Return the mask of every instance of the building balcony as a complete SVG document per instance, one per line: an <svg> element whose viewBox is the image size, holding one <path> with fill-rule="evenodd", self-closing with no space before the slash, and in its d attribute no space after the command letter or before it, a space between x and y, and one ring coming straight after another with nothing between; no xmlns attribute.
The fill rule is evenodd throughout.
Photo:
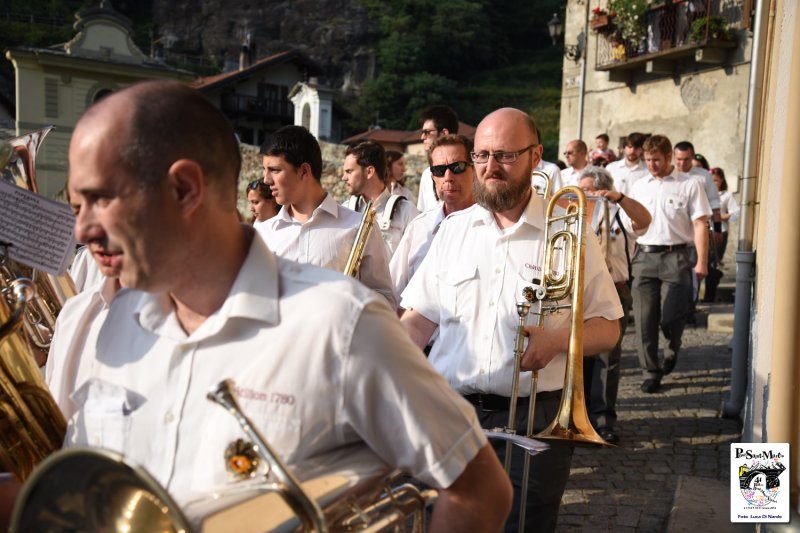
<svg viewBox="0 0 800 533"><path fill-rule="evenodd" d="M609 21L615 31L597 31L596 63L595 70L608 71L611 81L628 81L632 72L641 71L653 74L674 74L676 60L691 58L695 63L724 64L727 60L729 51L739 45L730 26L741 21L741 13L734 12L708 11L711 2L692 0L668 0L648 10L645 17L641 38L634 40L622 38L619 21Z"/></svg>
<svg viewBox="0 0 800 533"><path fill-rule="evenodd" d="M244 118L250 120L279 120L284 121L288 119L290 124L294 117L294 108L292 103L288 99L268 98L261 98L254 96L235 93L221 94L221 110L227 117L233 120L240 118Z"/></svg>

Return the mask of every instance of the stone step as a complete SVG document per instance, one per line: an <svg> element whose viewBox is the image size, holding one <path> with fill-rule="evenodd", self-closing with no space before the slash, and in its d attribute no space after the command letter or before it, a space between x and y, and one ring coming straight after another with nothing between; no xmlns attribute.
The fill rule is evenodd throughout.
<svg viewBox="0 0 800 533"><path fill-rule="evenodd" d="M716 479L693 476L680 475L678 480L668 521L667 533L726 532L753 532L753 524L735 523L730 522L730 489L729 484Z"/></svg>

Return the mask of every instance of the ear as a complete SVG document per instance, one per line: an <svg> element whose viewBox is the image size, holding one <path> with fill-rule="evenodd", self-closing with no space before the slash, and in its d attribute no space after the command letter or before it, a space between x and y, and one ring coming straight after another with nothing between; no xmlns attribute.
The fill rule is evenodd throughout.
<svg viewBox="0 0 800 533"><path fill-rule="evenodd" d="M450 133L450 131L446 128L442 128L441 130L442 136L451 134Z"/></svg>
<svg viewBox="0 0 800 533"><path fill-rule="evenodd" d="M201 205L207 193L207 188L203 171L199 164L195 161L188 159L179 159L172 164L168 171L168 183L172 190L177 205L182 215L188 216L195 212Z"/></svg>
<svg viewBox="0 0 800 533"><path fill-rule="evenodd" d="M302 163L300 167L299 167L301 179L309 178L310 179L315 179L311 170L310 164L308 163Z"/></svg>

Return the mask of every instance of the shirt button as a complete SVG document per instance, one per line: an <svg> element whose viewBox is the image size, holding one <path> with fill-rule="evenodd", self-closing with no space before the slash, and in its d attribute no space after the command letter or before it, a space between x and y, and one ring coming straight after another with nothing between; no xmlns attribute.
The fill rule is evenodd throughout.
<svg viewBox="0 0 800 533"><path fill-rule="evenodd" d="M102 442L100 435L93 435L91 439L91 443L95 446L101 446Z"/></svg>
<svg viewBox="0 0 800 533"><path fill-rule="evenodd" d="M173 422L174 420L174 416L171 412L167 412L164 417L164 422L168 424Z"/></svg>
<svg viewBox="0 0 800 533"><path fill-rule="evenodd" d="M499 274L500 272L501 274L501 270L499 267L495 269L495 273Z"/></svg>
<svg viewBox="0 0 800 533"><path fill-rule="evenodd" d="M494 301L490 301L489 304L490 308L492 305L493 307L495 303Z"/></svg>
<svg viewBox="0 0 800 533"><path fill-rule="evenodd" d="M481 374L485 374L486 371L484 371L486 370L481 368L479 372Z"/></svg>

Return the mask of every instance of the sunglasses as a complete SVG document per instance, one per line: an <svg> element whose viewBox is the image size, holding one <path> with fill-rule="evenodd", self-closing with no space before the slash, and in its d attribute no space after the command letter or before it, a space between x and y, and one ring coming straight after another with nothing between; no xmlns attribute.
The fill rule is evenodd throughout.
<svg viewBox="0 0 800 533"><path fill-rule="evenodd" d="M465 172L468 166L470 166L468 162L464 161L459 161L444 165L432 165L430 168L432 175L436 177L443 177L448 169L454 174L461 174Z"/></svg>
<svg viewBox="0 0 800 533"><path fill-rule="evenodd" d="M247 187L247 190L256 190L260 187L263 182L263 181L259 179L260 180L254 180L249 183Z"/></svg>

